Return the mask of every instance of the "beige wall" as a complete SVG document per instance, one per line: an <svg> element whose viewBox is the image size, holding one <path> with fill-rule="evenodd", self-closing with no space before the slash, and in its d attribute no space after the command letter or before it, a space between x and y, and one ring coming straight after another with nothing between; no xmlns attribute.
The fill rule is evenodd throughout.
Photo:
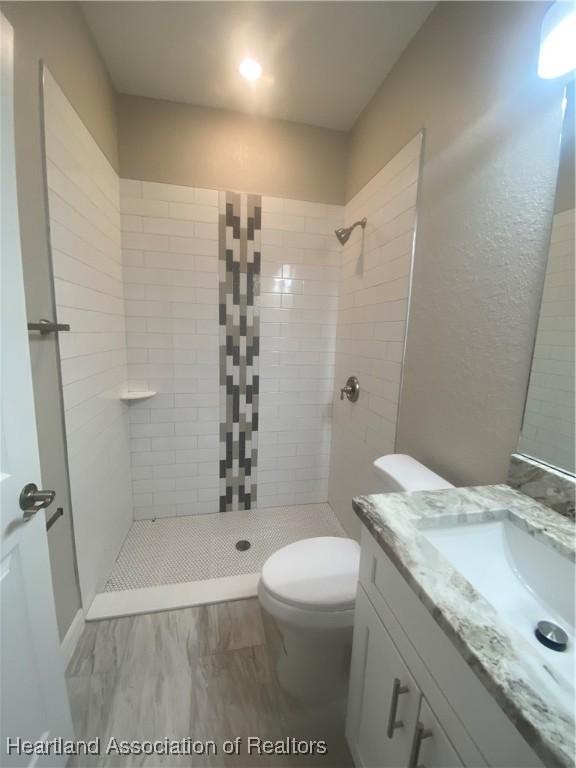
<svg viewBox="0 0 576 768"><path fill-rule="evenodd" d="M556 177L562 84L537 79L536 69L541 18L547 7L544 3L447 3L437 6L357 122L350 139L347 193L350 197L423 126L425 131L424 162L420 192L414 275L398 432L397 450L411 454L458 485L505 481L510 453L515 450L519 434L546 259Z"/></svg>
<svg viewBox="0 0 576 768"><path fill-rule="evenodd" d="M230 112L153 99L122 95L118 99L120 177L190 186L240 190L316 202L343 203L345 189L346 133L278 120L272 120Z"/></svg>
<svg viewBox="0 0 576 768"><path fill-rule="evenodd" d="M48 229L43 164L43 142L40 103L40 59L44 60L113 164L117 165L113 91L77 5L69 3L24 3L1 3L1 9L15 29L15 101L16 153L21 236L28 319L54 318L54 303L47 233ZM51 529L48 536L59 633L63 637L80 605L76 571L67 477L56 337L30 334L30 343L43 485L57 491L57 506L63 506L65 514Z"/></svg>
<svg viewBox="0 0 576 768"><path fill-rule="evenodd" d="M35 75L39 58L44 61L113 166L118 170L118 153L115 110L115 95L109 78L78 4L71 2L1 2L0 7L15 29L16 44L20 51L20 69L27 68L28 83ZM36 95L36 88L30 98Z"/></svg>

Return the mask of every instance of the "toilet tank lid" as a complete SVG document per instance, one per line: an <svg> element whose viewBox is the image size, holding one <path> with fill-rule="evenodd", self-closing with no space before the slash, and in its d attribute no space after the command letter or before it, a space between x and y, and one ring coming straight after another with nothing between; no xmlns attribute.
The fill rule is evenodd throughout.
<svg viewBox="0 0 576 768"><path fill-rule="evenodd" d="M360 554L360 547L356 541L343 537L316 537L295 542L284 547L272 554L264 564L261 575L263 585L276 599L297 607L320 610L344 610L353 607L357 588Z"/></svg>
<svg viewBox="0 0 576 768"><path fill-rule="evenodd" d="M453 488L453 485L429 469L409 455L401 454L389 454L376 459L373 464L378 473L396 484L400 490L407 491L440 490Z"/></svg>

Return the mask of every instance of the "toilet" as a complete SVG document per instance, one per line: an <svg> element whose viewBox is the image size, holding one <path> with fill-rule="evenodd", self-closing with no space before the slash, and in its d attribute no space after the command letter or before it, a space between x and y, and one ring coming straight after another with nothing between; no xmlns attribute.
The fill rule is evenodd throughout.
<svg viewBox="0 0 576 768"><path fill-rule="evenodd" d="M261 606L274 620L282 639L277 664L279 682L286 691L301 700L323 702L343 700L346 695L361 547L355 540L343 537L316 537L295 542L276 551L264 564L258 586L258 595ZM380 493L447 489L454 486L409 456L400 454L390 454L374 461Z"/></svg>

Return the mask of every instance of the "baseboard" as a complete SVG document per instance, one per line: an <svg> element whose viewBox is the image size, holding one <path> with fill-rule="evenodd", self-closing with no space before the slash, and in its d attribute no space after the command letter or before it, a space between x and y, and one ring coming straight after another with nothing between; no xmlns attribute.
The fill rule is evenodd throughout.
<svg viewBox="0 0 576 768"><path fill-rule="evenodd" d="M67 667L73 655L80 637L85 627L85 619L83 610L80 607L74 617L61 643L61 648L64 658L66 668Z"/></svg>
<svg viewBox="0 0 576 768"><path fill-rule="evenodd" d="M86 615L86 621L92 621L145 613L150 613L208 604L255 597L260 574L255 573L228 577L224 577L192 582L180 583L128 590L104 592L96 595Z"/></svg>

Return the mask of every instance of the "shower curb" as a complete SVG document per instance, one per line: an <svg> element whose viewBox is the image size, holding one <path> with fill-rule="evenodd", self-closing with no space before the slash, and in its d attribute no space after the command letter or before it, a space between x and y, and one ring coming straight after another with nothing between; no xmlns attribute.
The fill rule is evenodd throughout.
<svg viewBox="0 0 576 768"><path fill-rule="evenodd" d="M256 597L260 573L253 573L234 576L119 591L104 592L96 595L86 615L87 622L133 615L158 612L208 604Z"/></svg>

